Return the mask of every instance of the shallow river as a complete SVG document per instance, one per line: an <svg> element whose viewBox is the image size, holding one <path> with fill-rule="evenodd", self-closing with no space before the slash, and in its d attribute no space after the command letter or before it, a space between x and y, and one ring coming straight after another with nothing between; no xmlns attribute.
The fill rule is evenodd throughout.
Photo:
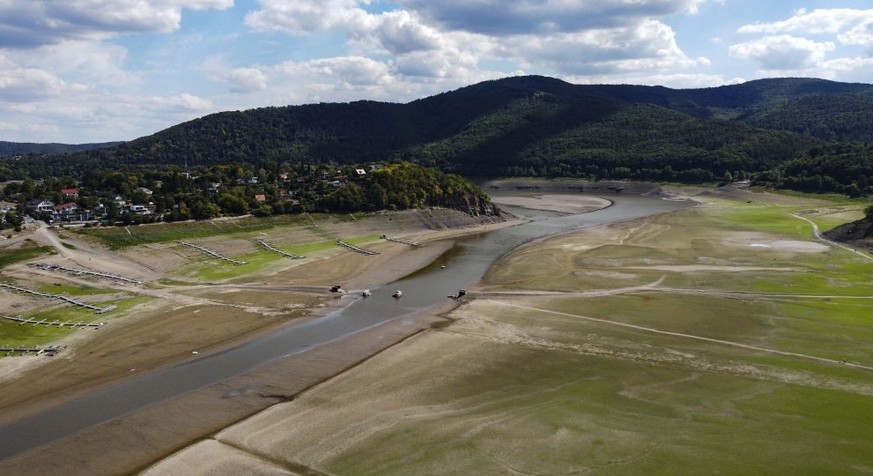
<svg viewBox="0 0 873 476"><path fill-rule="evenodd" d="M427 267L409 276L372 291L372 297L360 299L343 309L321 318L294 325L231 349L149 375L127 381L60 406L0 429L0 459L25 451L146 406L234 376L281 357L296 354L415 311L446 302L447 296L478 281L497 258L516 247L533 239L562 232L662 213L689 206L688 202L667 201L656 198L626 195L610 195L614 205L598 211L575 215L567 215L506 206L502 208L533 220L524 224L459 239L452 249ZM403 290L402 298L394 300L391 296L395 290Z"/></svg>

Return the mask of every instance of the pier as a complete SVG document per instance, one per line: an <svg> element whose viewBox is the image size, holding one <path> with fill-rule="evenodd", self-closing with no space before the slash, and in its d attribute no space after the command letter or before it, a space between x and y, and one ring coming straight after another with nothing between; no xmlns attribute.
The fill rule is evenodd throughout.
<svg viewBox="0 0 873 476"><path fill-rule="evenodd" d="M94 276L94 277L110 279L126 283L141 285L143 282L110 273L105 273L82 269L72 268L60 265L56 265L45 263L31 263L30 265L44 270L61 271L66 272L75 276Z"/></svg>
<svg viewBox="0 0 873 476"><path fill-rule="evenodd" d="M337 246L338 245L345 247L351 250L362 254L369 255L378 255L379 253L375 251L364 249L336 239Z"/></svg>
<svg viewBox="0 0 873 476"><path fill-rule="evenodd" d="M406 240L396 237L384 235L382 235L381 238L390 241L405 244L416 247L421 245L420 244L420 243L414 241Z"/></svg>
<svg viewBox="0 0 873 476"><path fill-rule="evenodd" d="M300 259L305 258L304 256L292 254L275 248L265 241L261 239L257 239L256 241L268 250L286 257L293 259Z"/></svg>
<svg viewBox="0 0 873 476"><path fill-rule="evenodd" d="M101 314L112 310L117 307L113 305L102 307L91 305L66 296L50 294L24 288L4 283L0 283L0 288L10 289L17 292L35 295L47 298L61 300L71 304L91 310L98 314Z"/></svg>
<svg viewBox="0 0 873 476"><path fill-rule="evenodd" d="M245 261L241 261L235 260L231 258L226 257L210 249L191 243L180 241L177 242L181 244L198 250L218 259L226 261L232 263L236 265L243 265L247 263Z"/></svg>
<svg viewBox="0 0 873 476"><path fill-rule="evenodd" d="M18 322L19 325L30 324L33 326L42 325L42 326L51 327L55 326L61 328L67 327L72 328L78 328L82 329L89 328L100 328L106 324L102 322L98 323L87 323L83 321L64 321L56 320L50 321L47 319L36 320L35 318L24 318L21 316L14 317L8 316L0 316L0 318Z"/></svg>
<svg viewBox="0 0 873 476"><path fill-rule="evenodd" d="M18 355L25 355L29 354L53 356L62 350L66 346L58 345L51 345L43 347L36 345L29 347L21 345L15 347L5 344L0 346L0 352L7 356Z"/></svg>

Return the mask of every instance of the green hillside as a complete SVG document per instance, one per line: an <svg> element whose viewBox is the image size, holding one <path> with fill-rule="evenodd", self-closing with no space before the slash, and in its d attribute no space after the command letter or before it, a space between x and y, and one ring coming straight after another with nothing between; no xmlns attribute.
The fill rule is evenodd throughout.
<svg viewBox="0 0 873 476"><path fill-rule="evenodd" d="M281 164L360 163L370 161L407 160L465 175L520 175L681 180L694 182L760 174L809 153L813 148L834 142L873 141L873 119L868 112L873 104L873 86L800 78L769 79L713 88L679 90L656 86L608 85L575 85L549 77L529 76L488 81L403 104L367 101L267 108L212 114L115 147L58 156L0 161L0 179L70 175L90 171L173 165L197 166L236 163L272 168Z"/></svg>

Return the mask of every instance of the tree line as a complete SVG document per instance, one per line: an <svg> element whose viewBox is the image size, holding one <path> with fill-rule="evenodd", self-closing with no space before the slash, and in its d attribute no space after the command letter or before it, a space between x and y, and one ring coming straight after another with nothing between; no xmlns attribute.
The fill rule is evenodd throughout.
<svg viewBox="0 0 873 476"><path fill-rule="evenodd" d="M474 214L499 214L499 210L491 205L489 199L476 185L457 175L409 163L330 164L276 163L270 168L240 163L193 168L188 171L177 167L131 169L124 171L90 170L78 177L47 178L38 182L30 178L8 183L0 192L0 199L18 204L19 210L25 210L27 202L34 199L47 199L55 203L74 202L83 210L103 210L100 220L106 224L132 224L209 218L250 214L258 216L308 212L352 212L405 209L423 207L444 207L458 209ZM76 188L76 198L66 198L61 190ZM35 213L39 218L52 219L58 217L50 212Z"/></svg>

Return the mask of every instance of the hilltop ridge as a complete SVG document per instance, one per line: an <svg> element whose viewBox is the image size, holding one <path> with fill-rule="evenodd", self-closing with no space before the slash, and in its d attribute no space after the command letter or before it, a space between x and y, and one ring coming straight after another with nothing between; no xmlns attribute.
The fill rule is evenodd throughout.
<svg viewBox="0 0 873 476"><path fill-rule="evenodd" d="M382 160L405 160L468 176L528 176L663 180L689 182L739 179L774 170L814 148L833 143L873 142L873 85L804 78L761 79L740 84L698 89L673 89L660 86L618 85L576 85L544 76L522 76L486 81L403 104L371 101L314 104L222 112L185 122L148 136L115 146L40 160L40 173L57 175L82 170L105 170L117 168L241 163L261 165L333 162L341 164ZM820 191L844 191L853 181L824 186ZM0 163L0 176L14 176L14 165ZM792 186L777 175L767 176L770 184Z"/></svg>

